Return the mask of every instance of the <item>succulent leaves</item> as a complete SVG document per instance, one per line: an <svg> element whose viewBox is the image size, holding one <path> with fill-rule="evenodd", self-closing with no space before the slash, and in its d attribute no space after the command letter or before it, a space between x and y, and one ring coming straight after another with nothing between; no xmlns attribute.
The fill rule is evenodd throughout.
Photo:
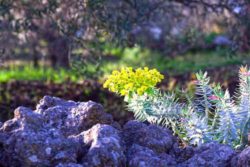
<svg viewBox="0 0 250 167"><path fill-rule="evenodd" d="M250 70L246 67L241 67L239 73L240 83L236 102L232 99L228 91L229 90L223 91L220 85L212 86L209 83L210 79L207 77L207 73L202 73L200 72L196 74L197 79L196 83L196 90L195 97L192 103L183 104L179 103L174 94L169 94L161 91L154 86L164 78L157 70L150 70L147 68L134 70L131 68L125 68L120 71L122 72L115 71L108 79L103 86L112 91L125 96L128 100L128 109L134 113L136 119L143 121L168 127L183 140L188 141L190 144L197 145L214 140L224 144L227 144L235 148L247 146L248 136L250 129Z"/></svg>

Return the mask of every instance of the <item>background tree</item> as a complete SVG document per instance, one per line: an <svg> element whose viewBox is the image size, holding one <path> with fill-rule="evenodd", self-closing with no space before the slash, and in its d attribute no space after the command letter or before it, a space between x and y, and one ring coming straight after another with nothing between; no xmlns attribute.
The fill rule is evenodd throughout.
<svg viewBox="0 0 250 167"><path fill-rule="evenodd" d="M85 0L81 1L75 0L70 1L64 0L0 0L0 37L1 49L4 49L6 57L12 57L24 59L32 59L35 66L38 66L38 61L42 58L49 59L51 66L64 66L66 67L70 65L69 56L73 63L80 61L88 63L97 63L102 53L103 46L107 43L114 46L127 47L139 46L155 50L164 53L164 55L173 55L195 49L213 48L214 42L213 34L226 34L226 42L224 37L219 43L225 44L234 49L245 51L249 51L249 40L250 36L248 31L249 27L249 7L250 2L246 0L235 1L231 0L125 0L118 1L112 0ZM74 51L80 49L83 50L76 55Z"/></svg>

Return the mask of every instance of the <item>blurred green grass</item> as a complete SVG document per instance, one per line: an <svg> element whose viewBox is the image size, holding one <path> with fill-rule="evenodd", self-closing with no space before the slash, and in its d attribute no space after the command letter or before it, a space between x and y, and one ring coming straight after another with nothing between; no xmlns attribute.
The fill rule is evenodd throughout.
<svg viewBox="0 0 250 167"><path fill-rule="evenodd" d="M61 68L59 69L54 69L50 67L46 67L42 68L43 67L35 68L30 65L27 65L23 66L13 67L2 69L0 71L0 82L8 82L12 80L29 81L44 81L48 82L61 83L67 81L78 82L78 81L83 79L83 77L79 77L76 73L71 70Z"/></svg>
<svg viewBox="0 0 250 167"><path fill-rule="evenodd" d="M166 73L170 75L176 75L199 71L200 70L204 71L210 69L232 65L244 65L250 63L250 54L236 54L238 55L229 54L229 51L224 49L209 51L190 52L185 54L172 57L167 56L154 52L136 47L134 48L127 48L123 49L119 48L106 48L103 52L103 54L108 56L103 56L100 66L96 69L95 65L91 63L84 67L85 71L80 73L81 69L76 69L76 70L60 68L58 69L54 69L51 67L43 67L35 68L31 65L27 63L19 66L12 66L5 68L0 69L0 82L7 82L12 80L41 81L50 81L56 83L62 83L66 81L79 82L87 78L87 76L94 76L100 80L107 75L111 73L112 70L130 66L135 68L142 67L156 68L163 73ZM110 60L110 56L113 57Z"/></svg>
<svg viewBox="0 0 250 167"><path fill-rule="evenodd" d="M234 55L229 53L229 51L224 49L212 51L202 51L194 53L190 52L183 55L179 55L174 57L170 57L138 48L134 48L132 49L125 49L123 53L119 55L119 59L115 62L106 61L104 60L101 67L102 71L107 74L111 72L112 70L127 66L138 67L142 67L147 66L151 68L156 68L162 72L166 72L172 75L181 74L189 72L195 72L201 70L203 70L230 65L236 65L247 64L250 59L250 54L240 54Z"/></svg>

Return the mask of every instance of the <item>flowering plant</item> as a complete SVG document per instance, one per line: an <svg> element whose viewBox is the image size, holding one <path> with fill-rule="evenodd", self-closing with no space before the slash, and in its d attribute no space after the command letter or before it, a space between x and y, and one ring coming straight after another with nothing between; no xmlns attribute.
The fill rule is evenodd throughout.
<svg viewBox="0 0 250 167"><path fill-rule="evenodd" d="M215 140L221 143L230 145L235 148L247 146L248 140L248 135L250 128L250 70L245 67L242 67L239 72L240 80L240 84L236 102L234 101L227 90L223 91L220 85L210 86L209 82L210 80L206 73L196 73L197 81L193 82L196 84L196 90L194 98L187 97L188 103L184 104L179 103L174 94L162 92L154 86L164 78L157 70L150 70L147 68L134 70L131 68L124 68L120 71L114 71L104 84L104 87L125 97L128 104L128 109L134 113L136 119L143 121L147 121L150 123L157 124L171 128L182 140L194 145L199 145L203 143Z"/></svg>
<svg viewBox="0 0 250 167"><path fill-rule="evenodd" d="M104 84L104 88L108 88L111 91L119 94L123 96L128 96L134 93L141 95L145 93L149 93L150 92L152 88L154 88L156 84L160 82L164 77L163 75L162 75L155 69L150 70L146 67L142 69L143 68L139 68L135 70L134 70L130 67L126 68L122 68L121 71L113 71L112 73L109 77Z"/></svg>

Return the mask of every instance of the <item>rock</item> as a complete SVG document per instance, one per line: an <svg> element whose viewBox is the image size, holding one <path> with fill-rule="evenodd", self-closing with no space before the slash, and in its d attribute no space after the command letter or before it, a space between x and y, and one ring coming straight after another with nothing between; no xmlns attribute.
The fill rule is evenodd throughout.
<svg viewBox="0 0 250 167"><path fill-rule="evenodd" d="M77 103L72 101L65 101L59 98L55 97L48 96L44 96L43 99L40 100L39 104L37 104L36 109L37 112L41 113L47 109L55 106L59 106L70 107L77 105Z"/></svg>
<svg viewBox="0 0 250 167"><path fill-rule="evenodd" d="M126 158L124 154L125 149L122 145L122 141L119 135L119 131L112 127L113 126L105 125L98 124L94 126L93 126L90 130L83 132L83 137L84 143L85 143L90 146L88 151L83 160L85 161L84 164L85 165L89 167L110 166L120 167L121 166L125 166L126 162Z"/></svg>
<svg viewBox="0 0 250 167"><path fill-rule="evenodd" d="M98 123L109 124L113 124L112 116L104 112L101 105L91 101L87 102L78 103L71 101L67 101L53 97L45 96L37 106L36 111L23 107L17 108L14 113L14 118L5 122L0 129L0 166L56 166L60 164L66 166L73 166L78 163L82 165L83 153L88 151L87 143L75 139L74 136L77 136L91 127Z"/></svg>
<svg viewBox="0 0 250 167"><path fill-rule="evenodd" d="M163 30L161 26L157 24L152 22L151 23L147 22L149 23L144 22L144 23L138 25L133 28L128 35L128 42L129 46L133 46L137 43L140 43L153 49L163 49L166 43L164 37L165 32Z"/></svg>
<svg viewBox="0 0 250 167"><path fill-rule="evenodd" d="M128 159L128 166L133 167L165 167L176 166L176 162L174 158L169 155L165 153L159 154L156 153L152 150L146 147L141 146L136 144L133 144L131 148L129 150L127 155Z"/></svg>
<svg viewBox="0 0 250 167"><path fill-rule="evenodd" d="M78 103L71 101L65 101L61 99L53 97L47 96L45 96L40 102L37 106L36 112L42 115L45 119L46 123L56 128L60 128L63 132L65 135L69 135L79 133L90 128L96 124L99 123L108 124L112 124L113 122L112 116L109 114L105 113L103 108L101 105L91 101Z"/></svg>
<svg viewBox="0 0 250 167"><path fill-rule="evenodd" d="M125 140L128 147L132 144L137 144L142 146L147 147L154 151L158 153L167 153L172 147L175 141L171 131L167 130L169 129L164 128L154 125L148 125L148 126L140 122L136 121L129 121L128 123L124 125L123 132L124 140Z"/></svg>
<svg viewBox="0 0 250 167"><path fill-rule="evenodd" d="M178 144L179 143L174 143L173 148L171 149L169 154L173 157L174 157L177 163L181 163L193 157L195 152L195 148L190 146L188 146L184 148L180 148Z"/></svg>
<svg viewBox="0 0 250 167"><path fill-rule="evenodd" d="M217 46L230 46L234 43L226 36L222 35L218 35L218 37L217 35L213 41L213 44Z"/></svg>
<svg viewBox="0 0 250 167"><path fill-rule="evenodd" d="M249 146L240 153L232 159L231 164L232 167L234 166L241 167L250 167L250 146Z"/></svg>
<svg viewBox="0 0 250 167"><path fill-rule="evenodd" d="M126 145L128 149L127 157L129 166L134 167L148 167L155 166L159 167L168 166L175 166L176 164L175 159L170 155L167 154L171 149L175 141L174 137L168 129L164 128L154 125L147 125L143 123L136 121L130 121L124 125L123 131L123 135Z"/></svg>
<svg viewBox="0 0 250 167"><path fill-rule="evenodd" d="M0 166L6 167L11 166L20 166L31 167L36 166L41 167L45 166L68 167L121 167L125 166L134 167L168 167L175 166L184 167L213 166L220 167L233 166L249 166L250 152L249 147L237 155L234 150L228 146L215 143L210 143L204 144L197 148L189 146L185 148L180 148L176 137L173 136L171 131L166 128L154 125L148 125L144 123L136 121L129 121L122 128L113 121L112 116L104 112L101 105L91 101L87 102L81 102L66 101L56 97L45 96L40 102L34 111L28 108L22 107L17 108L14 112L14 118L3 123L0 127Z"/></svg>
<svg viewBox="0 0 250 167"><path fill-rule="evenodd" d="M230 161L233 156L235 155L235 151L230 147L226 145L222 145L217 143L207 143L195 149L194 155L189 159L183 163L181 164L179 164L179 166L196 167L204 166L205 167L225 167L230 165Z"/></svg>
<svg viewBox="0 0 250 167"><path fill-rule="evenodd" d="M84 167L84 166L79 164L73 163L60 163L55 167Z"/></svg>
<svg viewBox="0 0 250 167"><path fill-rule="evenodd" d="M4 123L3 127L0 130L1 135L4 134L9 137L5 140L1 140L1 143L3 146L4 151L0 161L2 166L17 166L21 163L21 166L53 166L60 162L76 162L77 155L77 151L80 145L72 140L69 139L61 133L60 129L55 129L54 127L46 125L43 121L44 119L38 114L29 109L23 108L18 108L15 112L15 118Z"/></svg>

